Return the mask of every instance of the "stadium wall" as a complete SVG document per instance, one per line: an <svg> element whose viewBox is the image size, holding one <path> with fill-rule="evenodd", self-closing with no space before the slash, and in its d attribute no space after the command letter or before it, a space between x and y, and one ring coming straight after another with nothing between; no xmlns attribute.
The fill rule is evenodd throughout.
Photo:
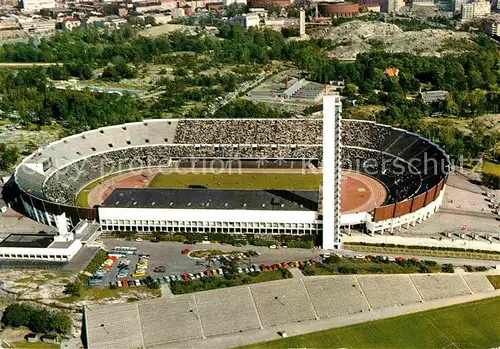
<svg viewBox="0 0 500 349"><path fill-rule="evenodd" d="M384 219L376 219L384 216L382 215L367 215L366 226L367 231L372 234L381 233L388 230L391 234L394 230L399 230L402 228L408 228L424 221L438 211L444 197L445 189L446 185L444 185L437 198L429 203L429 204L407 214L399 216L392 215L390 218L384 217ZM431 191L423 194L425 196L430 196ZM394 213L394 205L390 205L392 208Z"/></svg>

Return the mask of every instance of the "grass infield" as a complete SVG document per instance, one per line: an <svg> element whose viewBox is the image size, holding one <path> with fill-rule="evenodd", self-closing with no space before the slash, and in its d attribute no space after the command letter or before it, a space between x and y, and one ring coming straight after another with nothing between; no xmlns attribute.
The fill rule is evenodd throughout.
<svg viewBox="0 0 500 349"><path fill-rule="evenodd" d="M348 326L252 345L244 348L421 348L491 348L500 346L500 296L476 301L422 312Z"/></svg>
<svg viewBox="0 0 500 349"><path fill-rule="evenodd" d="M294 190L318 190L322 181L322 174L302 174L298 173L290 174L262 173L245 173L239 174L217 173L207 173L203 174L195 173L159 173L149 184L148 188L167 188L180 189L200 186L212 189L274 189L279 190L283 189Z"/></svg>

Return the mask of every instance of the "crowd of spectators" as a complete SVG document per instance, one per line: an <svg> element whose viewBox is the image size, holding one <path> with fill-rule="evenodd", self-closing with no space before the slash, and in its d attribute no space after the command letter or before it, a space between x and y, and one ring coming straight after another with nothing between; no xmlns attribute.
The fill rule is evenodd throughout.
<svg viewBox="0 0 500 349"><path fill-rule="evenodd" d="M183 120L178 123L175 136L175 143L182 144L291 144L322 144L322 120L318 119L255 119L251 120L245 119L231 119L223 120Z"/></svg>
<svg viewBox="0 0 500 349"><path fill-rule="evenodd" d="M314 119L271 119L239 120L180 120L176 128L173 143L148 142L117 148L91 155L55 171L55 168L44 176L33 171L19 171L18 182L23 189L30 190L33 195L53 201L60 204L75 205L77 193L88 184L107 175L135 168L160 167L168 167L172 165L172 161L181 160L188 163L187 159L195 158L208 159L240 159L253 160L257 167L290 166L290 164L283 165L282 161L296 159L304 166L304 163L320 166L323 154L322 143L322 120ZM447 171L437 160L447 164L446 156L437 148L427 141L405 131L365 121L343 120L341 142L343 146L341 155L343 168L368 174L380 180L388 188L390 196L388 201L401 201L437 184L445 175ZM253 167L252 162L247 162L246 166ZM48 176L42 188L41 182ZM110 133L106 131L107 137L111 137Z"/></svg>

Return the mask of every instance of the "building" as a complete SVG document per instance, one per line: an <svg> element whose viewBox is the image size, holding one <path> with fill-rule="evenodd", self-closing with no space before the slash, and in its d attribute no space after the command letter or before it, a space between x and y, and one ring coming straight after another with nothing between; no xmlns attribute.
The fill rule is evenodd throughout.
<svg viewBox="0 0 500 349"><path fill-rule="evenodd" d="M64 30L72 30L76 28L81 26L81 21L73 17L72 17L64 19L61 23L61 29Z"/></svg>
<svg viewBox="0 0 500 349"><path fill-rule="evenodd" d="M65 224L59 224L58 234L46 233L42 232L38 234L10 234L0 242L0 260L29 260L38 261L67 262L71 260L85 244L92 242L98 236L100 228L98 224L82 220L72 231L68 232ZM64 214L59 217L59 221L66 219Z"/></svg>
<svg viewBox="0 0 500 349"><path fill-rule="evenodd" d="M21 6L22 11L25 12L29 13L38 12L42 9L47 8L52 8L56 7L56 3L55 0L22 0L20 4Z"/></svg>
<svg viewBox="0 0 500 349"><path fill-rule="evenodd" d="M159 2L136 2L133 4L133 8L136 12L141 13L160 12L163 8L163 7L162 3L158 1Z"/></svg>
<svg viewBox="0 0 500 349"><path fill-rule="evenodd" d="M319 14L323 17L348 18L353 17L359 15L359 4L350 2L339 2L337 3L322 3L318 4L318 8Z"/></svg>
<svg viewBox="0 0 500 349"><path fill-rule="evenodd" d="M420 93L425 103L431 103L436 102L443 101L448 99L449 93L448 91L440 90L432 90L430 91L425 91Z"/></svg>
<svg viewBox="0 0 500 349"><path fill-rule="evenodd" d="M399 76L399 69L394 67L387 67L384 72L387 76L391 77L395 77Z"/></svg>
<svg viewBox="0 0 500 349"><path fill-rule="evenodd" d="M500 37L500 20L494 20L492 19L485 22L485 32L490 35Z"/></svg>
<svg viewBox="0 0 500 349"><path fill-rule="evenodd" d="M491 6L490 2L481 0L479 1L470 3L466 3L462 4L461 9L461 16L462 20L466 21L471 20L475 18L488 16L491 12Z"/></svg>
<svg viewBox="0 0 500 349"><path fill-rule="evenodd" d="M247 5L247 0L223 0L224 7L225 6L229 6L233 4Z"/></svg>
<svg viewBox="0 0 500 349"><path fill-rule="evenodd" d="M9 202L37 221L58 228L58 234L53 234L54 242L68 243L79 240L82 245L92 240L96 233L91 228L95 226L104 230L135 230L141 234L156 231L279 234L323 234L325 248L337 248L341 245L340 228L348 230L356 225L372 234L397 231L422 222L436 213L443 199L450 166L449 158L439 146L411 132L389 126L361 120L341 120L340 96L324 96L324 119L192 119L186 120L160 119L110 126L73 135L51 143L25 158L16 168L12 184L16 193ZM75 200L81 189L101 178L124 171L154 167L213 168L213 164L259 167L263 160L270 167L279 162L279 168L323 169L323 188L311 191L281 190L143 189L117 189L98 206L81 208ZM340 166L345 170L368 176L378 181L388 194L381 202L367 208L339 211L339 204L348 202L348 196L342 198L339 190ZM14 250L0 253L13 259L49 258L43 251L17 252L22 246L6 246ZM366 163L376 161L377 172L369 171ZM424 165L429 157L437 166L431 166L429 173ZM431 98L431 94L444 91L426 91L421 96ZM47 250L60 246L49 241ZM62 259L62 252L49 257Z"/></svg>
<svg viewBox="0 0 500 349"><path fill-rule="evenodd" d="M401 11L401 10L405 5L405 1L403 0L381 0L380 3L380 12L385 13L389 13L389 14L393 13L397 13Z"/></svg>
<svg viewBox="0 0 500 349"><path fill-rule="evenodd" d="M260 18L258 15L254 14L243 14L245 15L237 16L233 17L231 20L235 22L240 23L243 27L247 29L251 27L259 27L260 25Z"/></svg>
<svg viewBox="0 0 500 349"><path fill-rule="evenodd" d="M103 230L118 231L136 231L193 232L206 233L221 232L225 233L308 234L315 234L319 230L317 215L319 193L314 191L282 191L199 189L116 189L99 208L99 220Z"/></svg>

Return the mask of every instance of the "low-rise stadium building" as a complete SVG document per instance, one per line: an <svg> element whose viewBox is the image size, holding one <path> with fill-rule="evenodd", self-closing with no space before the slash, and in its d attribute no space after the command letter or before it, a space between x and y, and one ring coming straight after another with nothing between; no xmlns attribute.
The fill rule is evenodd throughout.
<svg viewBox="0 0 500 349"><path fill-rule="evenodd" d="M442 201L450 164L448 157L439 146L411 132L369 121L355 120L340 120L340 101L338 106L336 111L325 109L325 120L338 116L323 136L324 120L317 119L159 119L100 128L61 139L44 147L25 159L15 170L14 181L19 194L15 200L29 216L40 222L69 231L83 219L99 222L103 230L222 232L229 233L316 234L323 233L325 196L331 205L332 217L341 198L336 186L325 185L337 194L324 193L318 188L318 192L219 190L192 189L180 190L169 189L117 190L100 206L89 208L79 207L76 199L79 192L89 184L101 178L127 170L155 167L184 166L205 166L205 161L222 166L237 163L271 166L275 159L310 168L322 168L324 157L334 157L332 171L324 172L324 182L338 176L340 168L370 176L384 185L388 194L384 204L369 211L344 214L331 219L333 225L327 230L361 224L371 233L389 231L420 223L436 212ZM332 235L332 239L323 246L329 248L340 247L340 235Z"/></svg>

